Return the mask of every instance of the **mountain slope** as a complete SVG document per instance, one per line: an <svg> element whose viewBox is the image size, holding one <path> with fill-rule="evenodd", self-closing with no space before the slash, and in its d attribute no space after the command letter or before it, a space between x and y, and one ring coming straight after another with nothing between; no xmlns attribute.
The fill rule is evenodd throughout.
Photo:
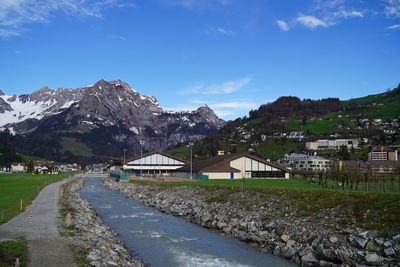
<svg viewBox="0 0 400 267"><path fill-rule="evenodd" d="M45 87L29 95L15 96L0 95L0 125L15 134L18 141L15 145L21 152L26 152L46 158L71 161L76 160L96 160L111 157L120 157L123 149L127 149L127 155L139 152L139 141L143 141L144 150L164 149L175 145L180 142L190 140L197 140L213 133L225 124L208 106L203 106L192 112L166 112L159 105L156 98L152 96L142 96L127 84L119 80L109 82L101 80L94 85L76 89L61 89L55 90Z"/></svg>
<svg viewBox="0 0 400 267"><path fill-rule="evenodd" d="M305 141L312 141L323 138L368 138L371 145L388 145L399 144L400 138L399 120L400 112L400 86L384 93L343 101L336 98L331 98L319 100L301 100L296 97L282 97L273 102L261 106L256 110L251 110L248 117L240 118L229 123L216 133L205 138L194 146L194 152L196 156L203 157L216 154L219 149L228 152L247 152L254 153L262 157L276 159L282 157L285 153L305 151ZM301 132L305 137L299 138L291 136L291 132ZM182 154L183 148L177 148L171 152L178 151ZM354 155L355 160L358 155Z"/></svg>

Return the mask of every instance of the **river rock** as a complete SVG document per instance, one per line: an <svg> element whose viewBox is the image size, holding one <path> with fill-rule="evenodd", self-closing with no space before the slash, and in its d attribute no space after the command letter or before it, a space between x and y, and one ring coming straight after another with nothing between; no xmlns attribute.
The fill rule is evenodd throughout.
<svg viewBox="0 0 400 267"><path fill-rule="evenodd" d="M368 242L365 248L369 251L379 251L382 249L372 240L368 241Z"/></svg>
<svg viewBox="0 0 400 267"><path fill-rule="evenodd" d="M285 242L287 242L290 238L290 236L285 234L281 236L281 240Z"/></svg>
<svg viewBox="0 0 400 267"><path fill-rule="evenodd" d="M365 247L368 242L368 240L360 237L355 237L354 239L356 242L360 247L361 248L365 248Z"/></svg>
<svg viewBox="0 0 400 267"><path fill-rule="evenodd" d="M391 256L395 255L395 252L393 248L386 248L385 250L384 248L384 252L387 256Z"/></svg>
<svg viewBox="0 0 400 267"><path fill-rule="evenodd" d="M382 258L378 255L375 253L370 253L372 254L368 254L365 256L365 260L369 263L373 263L372 264L381 262L382 260Z"/></svg>
<svg viewBox="0 0 400 267"><path fill-rule="evenodd" d="M302 263L309 264L314 264L319 262L315 256L314 254L307 254L303 256L302 255L301 261Z"/></svg>

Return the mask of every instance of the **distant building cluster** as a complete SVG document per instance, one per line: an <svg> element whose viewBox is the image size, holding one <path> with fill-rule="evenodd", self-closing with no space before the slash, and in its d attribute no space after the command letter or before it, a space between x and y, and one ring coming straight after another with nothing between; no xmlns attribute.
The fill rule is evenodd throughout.
<svg viewBox="0 0 400 267"><path fill-rule="evenodd" d="M354 148L358 148L360 143L358 139L336 139L330 140L324 139L322 140L318 140L314 142L306 142L306 149L309 150L316 150L331 149L335 149L335 150L339 149L344 146L349 149Z"/></svg>

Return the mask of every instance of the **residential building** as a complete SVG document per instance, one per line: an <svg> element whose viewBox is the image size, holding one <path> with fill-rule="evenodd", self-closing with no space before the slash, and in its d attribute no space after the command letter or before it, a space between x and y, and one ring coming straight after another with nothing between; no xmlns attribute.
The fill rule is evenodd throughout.
<svg viewBox="0 0 400 267"><path fill-rule="evenodd" d="M288 167L290 167L294 170L315 171L329 171L332 165L332 161L316 155L312 155L296 153L291 153L293 154L286 154L283 159L279 161L284 165Z"/></svg>
<svg viewBox="0 0 400 267"><path fill-rule="evenodd" d="M183 167L187 162L184 160L174 156L161 152L151 152L127 160L127 163L123 166L123 170L129 172L136 174L137 176L142 175L170 175L174 171L178 169Z"/></svg>
<svg viewBox="0 0 400 267"><path fill-rule="evenodd" d="M304 139L305 135L303 131L294 131L290 132L287 136L287 138L294 139Z"/></svg>
<svg viewBox="0 0 400 267"><path fill-rule="evenodd" d="M358 148L359 143L359 139L335 139L331 140L325 139L327 140L318 140L314 142L306 142L306 149L308 150L312 150L333 149L339 149L343 146L345 146L349 149L354 148Z"/></svg>
<svg viewBox="0 0 400 267"><path fill-rule="evenodd" d="M194 175L199 175L206 176L210 179L233 179L252 178L257 179L264 178L275 179L279 178L282 179L289 178L290 174L290 170L284 167L253 155L247 154L227 154L223 155L219 155L208 159L194 161L192 171ZM185 173L187 177L190 173L190 164L187 164L176 172Z"/></svg>
<svg viewBox="0 0 400 267"><path fill-rule="evenodd" d="M357 171L364 173L367 173L375 175L386 175L390 174L395 175L399 175L400 173L400 161L382 160L368 160L367 162L359 161L341 161L339 162L340 166Z"/></svg>
<svg viewBox="0 0 400 267"><path fill-rule="evenodd" d="M11 172L16 173L26 172L26 164L22 162L15 162L11 164Z"/></svg>
<svg viewBox="0 0 400 267"><path fill-rule="evenodd" d="M371 160L382 160L387 161L385 160L394 161L398 161L398 151L396 148L384 147L380 148L376 147L377 148L373 148L368 154L368 159Z"/></svg>

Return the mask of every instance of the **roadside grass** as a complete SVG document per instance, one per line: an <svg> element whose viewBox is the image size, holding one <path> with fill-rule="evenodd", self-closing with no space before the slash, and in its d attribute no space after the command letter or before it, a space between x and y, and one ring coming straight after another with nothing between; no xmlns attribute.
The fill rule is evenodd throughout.
<svg viewBox="0 0 400 267"><path fill-rule="evenodd" d="M88 266L90 265L90 261L86 258L88 254L88 250L83 249L78 246L70 244L69 247L71 250L74 256L75 263L79 266Z"/></svg>
<svg viewBox="0 0 400 267"><path fill-rule="evenodd" d="M20 200L23 199L23 208L31 204L32 201L45 186L51 183L57 182L71 175L69 174L58 174L54 175L50 174L45 175L25 174L0 174L0 223L1 225L20 213Z"/></svg>
<svg viewBox="0 0 400 267"><path fill-rule="evenodd" d="M10 241L0 242L0 265L1 267L6 266L14 266L17 258L18 258L20 263L22 267L28 266L29 260L29 253L27 241L24 237L21 237L16 240Z"/></svg>
<svg viewBox="0 0 400 267"><path fill-rule="evenodd" d="M295 206L295 216L312 218L315 222L319 222L321 213L327 216L334 216L340 223L336 226L342 229L348 227L350 228L359 227L366 229L372 229L380 231L384 235L389 235L400 232L400 193L375 193L347 191L325 188L319 185L311 184L304 180L298 179L288 179L284 180L272 179L264 179L254 180L246 179L244 183L244 194L248 196L248 200L242 203L245 207L257 207L259 203L265 202L266 206L273 195L282 201L283 205ZM164 187L186 186L190 185L205 188L210 192L215 193L206 199L206 203L225 203L231 199L232 194L242 192L240 180L210 180L206 181L170 182L136 181L130 182L147 185L154 185ZM255 200L251 200L250 196L256 193L261 195Z"/></svg>

